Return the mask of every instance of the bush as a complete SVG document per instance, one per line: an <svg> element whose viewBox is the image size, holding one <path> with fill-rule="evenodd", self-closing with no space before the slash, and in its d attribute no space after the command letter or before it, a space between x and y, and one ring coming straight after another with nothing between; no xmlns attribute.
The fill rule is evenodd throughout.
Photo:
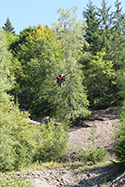
<svg viewBox="0 0 125 187"><path fill-rule="evenodd" d="M115 139L114 143L115 145L113 151L119 160L125 165L125 120L124 122L123 120L122 125L119 125L117 126L118 128L117 132L115 132Z"/></svg>
<svg viewBox="0 0 125 187"><path fill-rule="evenodd" d="M31 163L33 158L34 153L37 146L37 142L36 139L38 135L39 137L39 132L38 128L29 124L29 119L27 118L27 114L20 112L18 108L14 108L8 112L9 111L3 111L3 107L2 109L0 108L0 156L0 171L10 171L13 169L17 169L18 167L22 167L27 165Z"/></svg>
<svg viewBox="0 0 125 187"><path fill-rule="evenodd" d="M14 169L15 162L16 158L16 156L15 152L13 148L14 146L14 142L10 136L5 133L4 129L1 129L0 132L0 171L6 170L10 170Z"/></svg>
<svg viewBox="0 0 125 187"><path fill-rule="evenodd" d="M108 154L108 152L103 149L105 148L98 146L91 147L89 146L87 151L82 150L79 156L81 160L85 162L85 163L89 162L93 162L91 163L94 164L97 162L100 162L107 158Z"/></svg>
<svg viewBox="0 0 125 187"><path fill-rule="evenodd" d="M49 125L42 124L40 128L41 132L41 136L39 144L41 144L40 145L37 150L37 152L34 157L34 160L37 161L58 161L64 158L65 157L68 146L67 147L68 136L68 132L65 131L65 128L63 124L56 126L55 127L54 120L52 120L47 124Z"/></svg>
<svg viewBox="0 0 125 187"><path fill-rule="evenodd" d="M123 104L119 112L119 116L121 120L121 124L116 126L117 128L117 129L114 134L114 147L113 151L119 160L122 164L123 165L125 165L125 99L123 103Z"/></svg>
<svg viewBox="0 0 125 187"><path fill-rule="evenodd" d="M100 136L101 135L96 135L96 129L95 127L91 127L90 134L92 135L87 139L90 140L92 143L92 147L90 146L88 146L88 150L86 151L82 150L82 152L81 150L79 156L81 160L82 160L86 163L88 162L86 161L92 162L94 165L96 162L100 162L107 158L108 154L108 152L103 149L105 148L98 146L95 145L95 140L99 138Z"/></svg>

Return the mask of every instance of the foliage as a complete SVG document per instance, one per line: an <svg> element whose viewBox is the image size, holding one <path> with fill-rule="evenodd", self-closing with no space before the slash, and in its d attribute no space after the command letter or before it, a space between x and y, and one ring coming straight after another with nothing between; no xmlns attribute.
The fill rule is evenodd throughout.
<svg viewBox="0 0 125 187"><path fill-rule="evenodd" d="M37 144L36 140L38 136L39 132L36 126L30 125L28 119L23 119L28 116L27 115L27 114L20 113L20 111L18 109L14 108L8 112L9 111L3 111L3 109L1 106L0 111L0 135L1 133L0 140L0 150L1 148L0 157L0 170L11 170L17 168L21 166L24 166L30 163L31 163Z"/></svg>
<svg viewBox="0 0 125 187"><path fill-rule="evenodd" d="M5 102L9 100L9 95L6 94L6 91L11 90L13 88L14 84L14 75L15 74L11 73L12 66L11 59L11 55L7 50L6 46L5 45L5 35L4 37L3 32L0 28L0 100L1 102Z"/></svg>
<svg viewBox="0 0 125 187"><path fill-rule="evenodd" d="M96 131L95 127L92 127L90 131L91 136L87 139L90 140L92 142L92 146L89 145L87 151L81 150L79 155L80 159L84 161L85 163L90 162L93 164L95 164L97 162L105 161L103 160L106 159L108 155L108 152L103 149L105 148L95 145L95 140L99 138L100 136L101 135L96 135Z"/></svg>
<svg viewBox="0 0 125 187"><path fill-rule="evenodd" d="M66 130L65 131L65 126L63 124L55 126L54 122L56 121L52 120L46 125L42 123L40 128L41 134L39 141L38 139L38 144L39 144L38 148L34 157L34 161L40 161L38 162L49 161L59 161L63 159L66 155L68 146L67 145L68 138L68 134Z"/></svg>
<svg viewBox="0 0 125 187"><path fill-rule="evenodd" d="M120 118L121 116L121 122L123 122L119 125L117 125L117 129L114 134L114 143L115 145L113 150L118 159L124 166L125 164L125 100L121 109Z"/></svg>
<svg viewBox="0 0 125 187"><path fill-rule="evenodd" d="M125 30L124 32L125 24L125 16L123 10L122 12L121 2L117 0L115 2L115 7L116 9L114 13L113 11L112 20L112 28L111 32L112 36L111 45L110 59L112 59L114 65L114 69L117 71L118 70L122 70L122 68L124 67L124 63L125 55L124 57L125 40Z"/></svg>
<svg viewBox="0 0 125 187"><path fill-rule="evenodd" d="M0 43L1 41L0 50L0 88L1 86L0 93L0 151L1 149L0 156L0 170L3 171L16 169L20 167L24 167L32 162L35 154L38 153L38 146L40 142L40 137L42 136L44 141L42 143L42 154L44 151L44 155L46 155L46 158L53 159L58 159L62 157L66 149L67 134L62 126L57 127L55 132L54 122L52 122L48 125L48 129L47 131L46 126L42 125L41 128L42 132L41 133L37 126L30 124L28 112L22 112L16 107L12 101L12 97L8 95L8 91L13 88L14 82L14 71L11 71L13 68L11 60L11 54L7 51L7 47L4 40L4 36L2 31L0 29ZM38 65L37 71L39 71L39 64L34 63L33 59L32 61L34 68ZM48 150L51 151L49 156L48 154ZM51 140L53 140L51 145L49 147ZM45 63L46 61L45 57L44 59Z"/></svg>
<svg viewBox="0 0 125 187"><path fill-rule="evenodd" d="M117 76L118 78L117 72L118 70L122 71L124 64L124 51L125 45L124 47L125 42L124 41L125 38L124 33L124 29L125 19L121 6L120 8L121 3L118 1L115 2L115 11L111 13L111 6L107 7L107 1L103 0L101 4L101 8L95 7L92 3L92 1L89 1L89 5L87 5L87 8L83 11L83 15L87 24L86 28L85 26L85 31L86 31L84 36L89 45L87 45L83 49L83 54L85 49L86 53L86 56L79 62L84 65L84 69L85 79L86 77L86 70L90 70L91 72L91 66L89 66L89 62L92 59L105 48L105 53L104 60L107 61L112 61L113 68L115 71L115 78L113 75L113 80L110 80L109 77L106 77L108 85L104 85L105 89L105 90L101 89L103 84L101 84L96 83L100 89L96 89L93 93L89 90L89 86L90 86L89 82L87 79L86 85L88 89L88 93L89 97L88 98L90 102L90 107L101 109L101 108L105 108L112 105L117 105L122 101L122 97L119 96L118 93L120 89L118 83L116 79ZM98 98L98 91L101 91L99 90L104 90L104 94L101 94ZM93 84L95 80L91 83L91 85ZM102 76L103 78L103 73Z"/></svg>
<svg viewBox="0 0 125 187"><path fill-rule="evenodd" d="M93 148L90 146L87 151L82 150L79 156L81 160L85 162L85 163L90 162L93 164L97 163L95 162L100 162L104 161L107 157L108 156L108 152L105 151L103 147L98 146L94 146L94 148Z"/></svg>
<svg viewBox="0 0 125 187"><path fill-rule="evenodd" d="M89 99L91 102L91 107L98 109L104 108L110 106L114 103L115 99L113 93L112 94L113 86L114 81L115 83L116 76L115 72L113 68L113 64L112 61L105 60L105 52L104 50L101 52L99 52L89 61L88 66L89 67L87 71L85 72L86 80L86 84L88 89L89 95Z"/></svg>
<svg viewBox="0 0 125 187"><path fill-rule="evenodd" d="M32 187L32 182L31 181L27 181L26 178L21 178L15 175L16 174L10 175L8 175L2 174L2 178L0 182L0 186L5 187L18 187L16 186L21 187Z"/></svg>
<svg viewBox="0 0 125 187"><path fill-rule="evenodd" d="M5 24L3 25L6 25L2 27L4 31L5 30L6 32L10 32L15 33L14 28L13 28L11 23L9 19L9 17L8 17Z"/></svg>
<svg viewBox="0 0 125 187"><path fill-rule="evenodd" d="M100 21L98 17L98 12L96 8L93 4L91 0L89 2L89 3L83 12L83 16L87 24L85 26L85 33L84 35L85 39L87 42L85 46L84 45L84 50L86 50L86 51L91 53L92 54L96 55L97 52L101 51L102 47L102 41L100 33ZM88 42L89 45L87 45Z"/></svg>
<svg viewBox="0 0 125 187"><path fill-rule="evenodd" d="M58 72L60 69L64 69L65 74L63 73L65 75L71 71L74 73L70 73L66 78L67 79L66 83L66 86L60 89L61 88L56 88L52 89L49 99L50 105L53 112L52 114L60 121L67 118L73 119L79 116L80 115L86 116L89 112L87 106L88 108L89 103L87 99L86 90L82 83L83 83L84 77L82 73L82 68L78 61L79 61L80 57L81 57L82 53L81 51L84 44L83 33L82 29L83 27L83 23L77 20L76 9L76 8L72 7L74 8L64 10L64 9L60 7L57 10L60 15L58 21L58 23L53 24L55 31L54 37L57 42L58 40L58 46L57 50L56 55L58 54L58 56L56 56L56 63L58 63Z"/></svg>
<svg viewBox="0 0 125 187"><path fill-rule="evenodd" d="M35 126L30 126L28 118L27 113L20 112L18 108L14 106L13 99L7 92L13 88L14 84L14 74L12 70L13 68L11 60L11 55L7 50L5 42L5 38L1 29L0 31L0 136L0 151L1 149L0 156L0 170L11 170L15 168L18 168L21 164L22 166L24 165L31 162L33 153L34 150L36 145L34 137L35 138L36 137L35 133L39 132L36 128Z"/></svg>
<svg viewBox="0 0 125 187"><path fill-rule="evenodd" d="M47 78L46 76L48 72L48 70L50 71L53 61L53 53L54 47L52 50L53 44L53 38L52 40L53 31L46 26L40 25L37 27L26 29L21 32L18 40L9 47L13 50L13 54L17 57L20 62L21 66L16 74L16 81L17 83L15 89L13 89L12 94L19 99L18 100L18 101L20 105L20 108L22 108L29 111L33 118L34 117L40 115L47 109L48 102L46 98L47 94L45 88L47 84Z"/></svg>
<svg viewBox="0 0 125 187"><path fill-rule="evenodd" d="M19 35L16 34L11 32L6 32L5 30L4 34L6 38L6 44L8 49L10 49L10 45L13 45L11 44L18 40L19 36Z"/></svg>
<svg viewBox="0 0 125 187"><path fill-rule="evenodd" d="M51 117L55 117L59 121L70 116L73 118L81 114L85 116L89 113L87 107L89 103L87 97L85 88L82 84L84 78L78 61L81 55L81 50L84 42L83 37L83 32L82 30L83 24L79 22L77 24L75 9L70 13L71 10L66 9L66 12L61 8L57 11L60 12L60 20L58 24L55 23L55 27L51 30L46 26L41 25L41 24L37 27L26 29L21 32L18 40L9 47L13 50L13 53L18 59L21 63L21 70L17 73L16 78L17 85L12 93L15 97L17 96L20 104L20 108L23 108L29 111L33 118L36 116L47 115L48 112ZM46 75L49 74L50 76L52 70L58 73L63 68L66 74L70 71L73 71L73 75L69 75L67 79L67 89L54 87L56 80L50 82ZM66 18L66 28L63 28ZM70 23L67 23L69 19Z"/></svg>

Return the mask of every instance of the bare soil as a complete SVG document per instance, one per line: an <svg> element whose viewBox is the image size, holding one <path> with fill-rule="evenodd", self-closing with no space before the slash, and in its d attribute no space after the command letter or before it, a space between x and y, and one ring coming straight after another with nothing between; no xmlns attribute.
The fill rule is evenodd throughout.
<svg viewBox="0 0 125 187"><path fill-rule="evenodd" d="M87 139L91 136L90 131L92 126L96 128L96 135L100 135L100 136L96 141L95 139L94 144L100 146L104 146L105 150L109 151L111 158L113 155L111 150L113 146L113 138L114 132L116 129L117 128L116 125L120 123L120 121L118 117L118 111L117 107L111 107L107 109L102 111L92 111L92 113L90 116L83 120L81 119L75 122L75 126L70 129L69 136L69 143L71 151L71 153L76 151L77 148L82 149L86 151L88 146L88 145L92 146L93 142Z"/></svg>
<svg viewBox="0 0 125 187"><path fill-rule="evenodd" d="M67 167L61 168L57 168L53 170L47 169L48 170L44 170L26 171L23 175L23 177L29 177L29 181L30 180L32 179L33 183L33 187L61 187L59 186L66 187L120 187L124 187L125 185L125 172L120 172L119 175L112 179L114 175L114 168L106 166L104 167L99 167L94 169L90 169L86 171L81 171L80 173L76 173L76 168L70 168L72 167L66 168ZM87 139L91 136L90 131L93 125L96 129L96 134L101 136L96 140L93 143L99 146L103 146L109 153L111 161L113 158L114 160L114 156L112 152L113 144L113 137L114 133L116 130L116 124L117 124L121 123L118 117L118 108L116 107L110 107L105 110L101 111L92 111L92 114L86 118L82 119L77 119L74 123L74 125L70 128L69 135L69 153L65 161L69 163L69 164L79 159L77 150L80 149L87 150L88 145L92 145L92 142ZM107 178L110 178L109 183L105 182ZM22 176L21 175L18 171L17 174L18 176ZM78 162L78 167L80 166L80 162Z"/></svg>
<svg viewBox="0 0 125 187"><path fill-rule="evenodd" d="M101 136L93 143L99 146L104 146L105 150L109 151L110 159L111 159L115 158L112 152L113 144L113 138L114 132L116 129L116 124L117 124L121 123L118 117L118 108L116 107L111 107L107 109L102 111L92 111L91 115L84 119L77 119L75 122L74 126L71 127L69 133L69 146L70 148L68 156L66 161L70 162L74 162L78 158L77 151L79 149L87 150L88 145L92 145L92 142L87 139L91 136L90 131L92 126L96 127L96 134ZM67 186L74 187L78 187L83 186L87 187L91 186L95 187L96 186L104 186L105 182L104 181L106 177L111 177L114 171L110 168L104 168L100 168L90 171L87 172L89 173L81 173L78 178L75 174L74 176L74 170L69 170L63 169L62 172L55 170L56 171L49 171L44 175L47 175L47 177L33 179L33 186L36 187L53 187L60 186L69 187ZM122 173L111 182L105 185L110 187L114 187L113 186L121 187L125 185L125 173ZM51 177L51 172L53 177Z"/></svg>

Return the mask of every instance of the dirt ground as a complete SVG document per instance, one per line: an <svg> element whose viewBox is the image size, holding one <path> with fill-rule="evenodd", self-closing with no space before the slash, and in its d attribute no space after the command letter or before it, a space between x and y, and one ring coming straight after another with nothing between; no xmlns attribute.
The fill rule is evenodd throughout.
<svg viewBox="0 0 125 187"><path fill-rule="evenodd" d="M32 180L33 187L89 187L121 187L125 186L125 172L119 173L119 177L118 175L112 182L112 180L107 183L105 183L106 178L111 178L114 173L114 169L107 166L103 167L101 167L81 172L80 174L76 174L74 168L58 168L53 170L49 169L44 170L26 171L23 175L23 177L27 177L30 178L26 180ZM112 140L113 135L116 130L116 124L117 124L121 123L118 117L118 112L119 112L117 107L110 107L105 110L101 111L92 111L91 115L83 119L77 119L74 123L74 125L70 128L69 133L69 153L65 161L69 163L76 161L78 158L77 150L80 149L87 150L88 145L92 145L92 142L87 139L91 136L90 131L92 126L96 128L96 135L100 135L100 137L93 143L99 146L104 146L105 150L109 151L110 159L111 159L115 158L112 152L113 142L113 138ZM39 124L39 121L31 121L35 124ZM17 175L21 177L22 173L17 172ZM80 162L77 163L80 165Z"/></svg>
<svg viewBox="0 0 125 187"><path fill-rule="evenodd" d="M100 146L104 146L105 149L110 151L113 145L112 146L114 132L116 128L116 124L119 124L120 122L120 121L117 114L118 112L116 107L111 107L107 109L102 111L93 111L91 115L92 116L90 116L83 120L80 120L77 125L71 128L69 134L69 143L71 151L72 152L76 150L78 148L82 149L86 151L89 144L90 145L92 146L92 141L91 141L87 139L91 136L90 131L92 126L96 128L96 135L100 135L100 137L94 142L95 144Z"/></svg>
<svg viewBox="0 0 125 187"><path fill-rule="evenodd" d="M88 145L92 145L92 142L87 139L91 136L90 131L92 126L96 127L96 135L100 135L100 137L94 142L95 144L100 146L104 146L105 150L109 151L110 157L110 159L113 159L114 157L111 150L113 146L113 139L112 139L114 132L116 128L116 124L120 124L120 121L117 114L118 114L118 109L115 107L111 107L107 109L102 111L92 111L91 115L84 119L77 119L74 126L70 128L69 135L69 145L70 149L69 154L67 158L67 161L72 162L76 160L77 154L76 156L77 149L80 149L87 150ZM53 175L55 178L51 180L51 177L45 178L42 180L38 178L33 180L33 186L36 187L45 187L68 186L74 187L85 186L101 186L102 183L101 180L103 181L103 176L111 175L112 171L105 170L100 168L100 170L99 171L95 170L94 172L90 172L89 175L84 173L80 176L79 181L76 182L76 177L74 180L73 176L74 176L72 172L70 171L62 171L65 173L61 175L61 174L58 173L58 178L55 173ZM120 180L124 180L122 184L118 183L117 179L112 182L109 186L124 186L125 174L121 174L123 175L119 176ZM67 180L68 182L67 183L63 182L63 181ZM57 177L55 184L54 181L56 177ZM49 170L47 174L49 175Z"/></svg>

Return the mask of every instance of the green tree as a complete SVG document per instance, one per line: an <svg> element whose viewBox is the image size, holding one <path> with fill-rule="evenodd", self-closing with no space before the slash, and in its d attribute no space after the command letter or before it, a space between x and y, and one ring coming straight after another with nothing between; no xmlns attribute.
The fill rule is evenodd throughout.
<svg viewBox="0 0 125 187"><path fill-rule="evenodd" d="M0 170L11 170L18 167L22 164L30 163L33 157L33 152L35 148L35 139L32 139L37 135L33 134L39 131L35 127L31 127L28 120L27 115L20 113L19 109L15 107L13 101L13 97L8 94L8 91L12 89L14 85L14 75L12 61L11 62L12 57L11 53L7 50L7 47L5 41L5 37L3 32L0 28L0 151Z"/></svg>
<svg viewBox="0 0 125 187"><path fill-rule="evenodd" d="M105 48L105 54L102 58L106 61L112 61L113 67L115 71L115 75L113 75L113 79L106 76L105 81L107 77L107 83L109 83L109 85L107 84L106 88L108 88L105 94L109 96L109 100L107 96L102 98L100 96L100 104L102 99L105 104L106 102L106 106L103 105L103 107L107 107L109 102L109 106L112 105L118 105L121 99L119 95L118 94L120 88L117 80L121 77L117 78L121 73L122 68L123 70L124 54L124 23L124 16L120 7L121 2L120 4L117 0L115 3L116 10L115 12L111 12L111 6L107 7L107 4L105 0L103 0L100 9L98 8L95 9L93 5L92 7L92 3L90 0L89 9L85 9L88 11L84 11L84 15L86 19L88 26L88 30L86 30L86 35L84 36L88 38L89 45L86 51L88 52L85 59L83 58L81 62L84 66L85 71L84 72L85 76L88 80L87 74L86 73L90 71L91 66L89 66L89 61L94 58L92 54L94 54L96 60L96 51L98 52L104 48ZM92 92L88 92L90 103L92 104L94 100L94 97L96 97L96 93L98 96L95 89L95 93L93 96ZM94 42L93 37L95 30L99 37L96 41L96 46L94 46ZM90 91L90 86L91 88L89 81L88 82L87 80L86 85L89 91ZM100 85L101 90L104 90L101 88L103 84L101 84L97 83L98 86ZM97 32L94 28L95 28L94 25L98 26L97 27ZM119 74L117 74L117 70L119 70ZM96 49L97 49L94 53L92 52ZM98 88L97 92L100 90L99 87ZM91 25L93 25L93 26L91 29ZM103 78L103 74L102 72L102 76ZM106 99L106 101L103 100ZM90 42L89 40L90 37ZM99 102L99 97L98 100Z"/></svg>
<svg viewBox="0 0 125 187"><path fill-rule="evenodd" d="M88 51L92 54L96 55L97 52L101 51L102 47L102 45L100 33L100 21L98 17L98 13L97 9L93 4L91 0L89 0L89 5L88 3L87 7L83 12L83 17L85 20L87 24L85 27L85 32L84 37L86 41L87 41L89 45L85 46L84 50Z"/></svg>
<svg viewBox="0 0 125 187"><path fill-rule="evenodd" d="M98 52L97 55L92 58L89 62L88 67L89 67L85 74L86 80L87 83L86 83L89 94L89 99L91 103L91 107L94 108L99 109L107 107L114 104L115 99L116 99L112 91L113 88L112 87L114 83L115 76L115 72L113 68L113 64L112 61L105 60L105 54L106 54L103 50L102 52Z"/></svg>
<svg viewBox="0 0 125 187"><path fill-rule="evenodd" d="M4 30L7 32L10 32L15 33L14 28L13 26L12 28L12 25L8 17L6 21L6 22L2 28Z"/></svg>
<svg viewBox="0 0 125 187"><path fill-rule="evenodd" d="M125 24L125 17L121 7L121 3L117 0L116 0L115 4L116 10L117 11L113 12L112 30L112 40L111 47L112 49L111 56L114 66L114 67L116 71L120 69L122 70L124 66L124 61L125 57L124 53L125 45L125 34L124 30Z"/></svg>
<svg viewBox="0 0 125 187"><path fill-rule="evenodd" d="M5 44L5 37L2 30L0 28L0 100L1 104L4 103L4 104L9 102L9 100L10 96L6 93L8 90L12 89L12 88L14 84L14 74L11 74L12 65L11 60L11 53L8 52Z"/></svg>
<svg viewBox="0 0 125 187"><path fill-rule="evenodd" d="M52 46L53 39L52 41L53 30L49 29L49 27L48 26L44 26L41 24L37 26L39 27L30 27L20 32L19 39L13 43L10 47L15 57L19 60L21 64L21 68L19 70L16 75L16 80L17 84L15 89L12 92L15 97L18 97L18 100L20 104L20 108L24 108L24 109L29 111L32 116L41 115L45 109L47 112L47 105L48 103L46 99L47 94L46 93L44 89L45 85L47 84L46 79L47 79L46 75L51 63L53 56L52 52L54 48L52 49L53 44Z"/></svg>
<svg viewBox="0 0 125 187"><path fill-rule="evenodd" d="M57 50L56 54L60 53L60 56L56 56L56 60L55 63L58 64L52 68L57 67L59 72L62 68L64 70L63 71L68 73L71 71L74 73L69 74L69 77L67 81L66 86L61 88L59 87L52 89L49 99L50 105L53 110L54 115L60 120L61 120L68 117L73 119L81 115L85 116L89 113L87 107L89 103L87 99L85 88L82 83L84 79L81 69L82 68L79 63L80 58L82 54L82 48L84 44L83 33L83 23L77 20L76 10L77 8L72 7L74 8L64 10L64 9L60 7L56 10L60 15L58 21L58 23L54 23L55 32L54 36L55 40L59 42L59 46Z"/></svg>
<svg viewBox="0 0 125 187"><path fill-rule="evenodd" d="M41 124L40 129L41 133L40 133L42 138L39 139L39 146L34 157L34 160L37 161L51 161L59 161L65 158L66 155L68 150L67 141L68 143L68 132L66 132L65 127L63 124L55 126L55 120L54 120L50 119L52 120L47 124L49 125L43 124Z"/></svg>
<svg viewBox="0 0 125 187"><path fill-rule="evenodd" d="M101 35L101 36L103 43L102 42L103 46L104 47L101 47L106 49L106 52L107 54L110 46L110 44L109 41L110 43L111 31L110 26L112 22L112 14L110 12L111 6L107 7L107 4L105 0L103 0L101 4L102 7L99 9L98 10L99 17L100 21Z"/></svg>

